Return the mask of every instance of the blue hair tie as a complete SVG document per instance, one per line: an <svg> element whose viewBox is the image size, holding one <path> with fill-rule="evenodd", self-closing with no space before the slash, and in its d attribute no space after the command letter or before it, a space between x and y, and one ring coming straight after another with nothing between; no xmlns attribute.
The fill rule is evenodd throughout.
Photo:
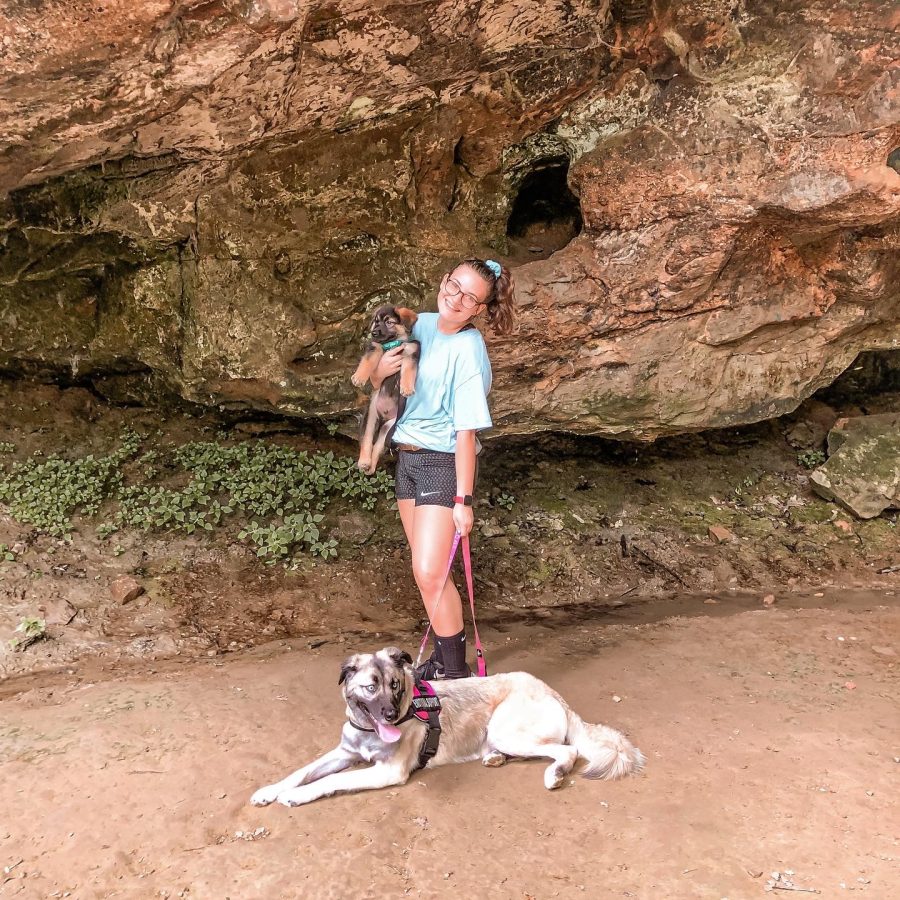
<svg viewBox="0 0 900 900"><path fill-rule="evenodd" d="M489 260L485 260L485 265L490 269L493 274L495 278L499 278L501 274L502 269L501 264L491 259L487 259Z"/></svg>

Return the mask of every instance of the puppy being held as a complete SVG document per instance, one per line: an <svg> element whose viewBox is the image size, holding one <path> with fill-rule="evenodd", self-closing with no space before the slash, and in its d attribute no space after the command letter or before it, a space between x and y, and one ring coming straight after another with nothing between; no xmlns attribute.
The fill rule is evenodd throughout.
<svg viewBox="0 0 900 900"><path fill-rule="evenodd" d="M613 779L637 772L644 766L644 756L623 734L607 726L585 723L552 688L530 674L519 672L476 678L436 681L429 686L440 702L439 729L411 714L415 682L411 656L396 647L387 647L373 654L354 654L343 663L340 676L347 717L338 747L277 783L258 789L249 801L258 807L277 801L287 806L299 806L327 796L404 784L417 768L478 760L490 767L502 766L509 758L547 757L553 761L543 774L546 789L559 788L580 757L587 763L582 773L587 778ZM428 747L435 730L439 732L436 754L430 757Z"/></svg>
<svg viewBox="0 0 900 900"><path fill-rule="evenodd" d="M421 344L411 339L411 333L418 316L409 309L386 305L379 308L374 314L370 331L371 339L351 380L355 387L361 387L368 381L386 351L403 346L400 371L386 378L372 395L362 422L360 434L360 451L357 467L369 474L373 473L397 422L404 410L406 398L414 394Z"/></svg>

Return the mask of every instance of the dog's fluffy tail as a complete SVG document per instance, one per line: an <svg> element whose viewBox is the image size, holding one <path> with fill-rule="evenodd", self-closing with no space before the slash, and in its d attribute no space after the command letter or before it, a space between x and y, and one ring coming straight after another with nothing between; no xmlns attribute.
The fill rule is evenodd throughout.
<svg viewBox="0 0 900 900"><path fill-rule="evenodd" d="M583 777L611 780L639 772L645 764L645 756L622 733L607 726L585 723L573 710L567 710L568 722L567 742L575 747L579 755L588 762L582 773Z"/></svg>

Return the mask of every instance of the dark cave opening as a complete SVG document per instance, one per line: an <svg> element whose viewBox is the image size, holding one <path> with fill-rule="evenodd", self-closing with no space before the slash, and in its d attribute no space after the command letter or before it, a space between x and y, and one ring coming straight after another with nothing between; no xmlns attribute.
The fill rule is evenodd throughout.
<svg viewBox="0 0 900 900"><path fill-rule="evenodd" d="M510 255L523 261L545 258L564 247L581 231L583 222L579 200L568 186L569 159L565 157L538 161L520 182L507 223L507 234L510 245Z"/></svg>
<svg viewBox="0 0 900 900"><path fill-rule="evenodd" d="M886 162L887 166L892 168L900 174L900 147L899 147L892 150L888 156Z"/></svg>
<svg viewBox="0 0 900 900"><path fill-rule="evenodd" d="M878 399L883 396L897 394L900 400L900 350L887 350L864 351L857 356L853 363L830 384L815 392L814 398L830 404L855 403L865 412L869 406L879 406Z"/></svg>

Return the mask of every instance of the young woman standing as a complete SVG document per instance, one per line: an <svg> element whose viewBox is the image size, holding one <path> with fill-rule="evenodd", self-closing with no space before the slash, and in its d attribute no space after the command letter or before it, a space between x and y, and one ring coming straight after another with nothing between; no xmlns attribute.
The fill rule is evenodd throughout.
<svg viewBox="0 0 900 900"><path fill-rule="evenodd" d="M396 493L401 520L412 552L412 568L434 635L434 652L419 671L421 678L457 678L471 675L467 662L461 598L452 578L445 575L455 532L467 537L474 524L473 502L479 445L475 432L492 426L487 400L492 376L484 339L471 320L484 313L488 323L498 334L510 333L513 325L514 290L510 272L496 261L467 258L442 277L437 298L438 312L419 314L412 337L421 343L421 352L414 396L410 397L392 438L399 452L396 474ZM370 379L375 389L401 366L402 347L386 352Z"/></svg>

